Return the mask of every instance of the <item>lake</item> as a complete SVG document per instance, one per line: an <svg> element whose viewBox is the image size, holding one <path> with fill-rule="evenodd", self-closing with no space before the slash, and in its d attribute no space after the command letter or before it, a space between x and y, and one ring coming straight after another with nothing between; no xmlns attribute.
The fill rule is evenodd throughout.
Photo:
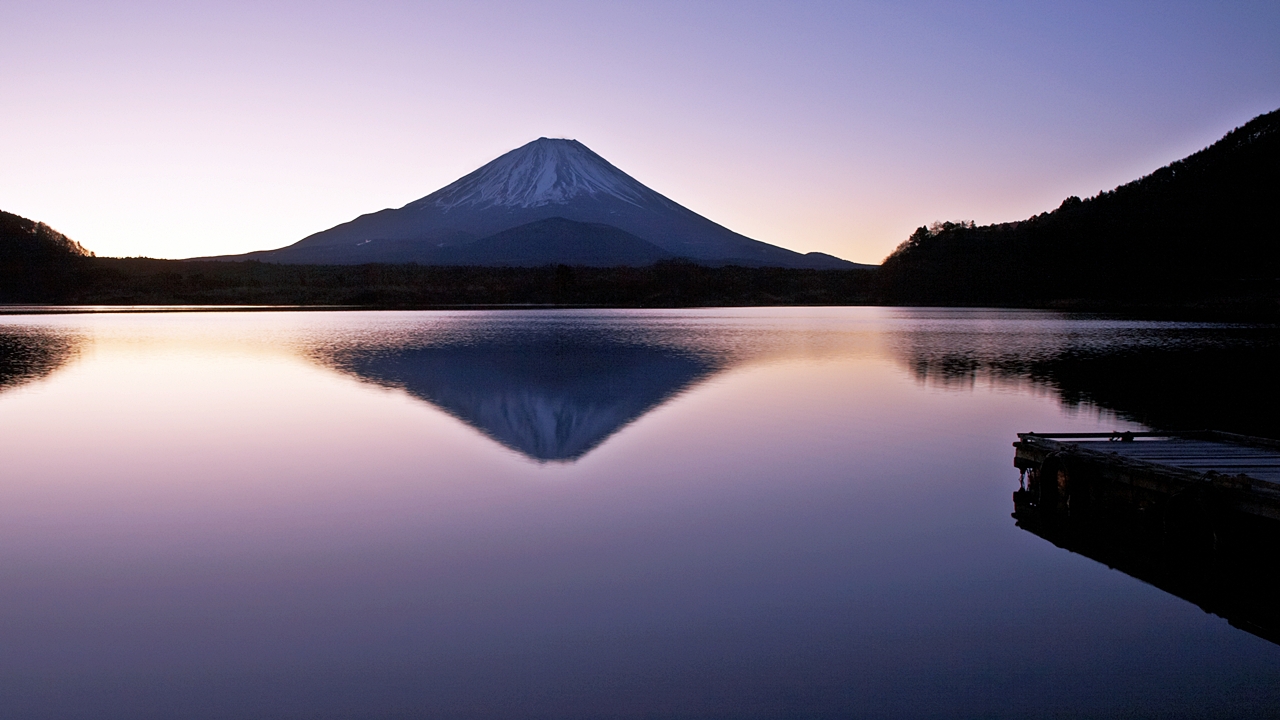
<svg viewBox="0 0 1280 720"><path fill-rule="evenodd" d="M0 315L0 716L37 718L420 717L479 718L1194 717L1274 714L1280 706L1280 647L1170 594L1020 529L1013 519L1015 433L1209 427L1276 436L1280 335L1263 326L1132 321L1028 311L862 308L771 308L658 311L292 312Z"/></svg>

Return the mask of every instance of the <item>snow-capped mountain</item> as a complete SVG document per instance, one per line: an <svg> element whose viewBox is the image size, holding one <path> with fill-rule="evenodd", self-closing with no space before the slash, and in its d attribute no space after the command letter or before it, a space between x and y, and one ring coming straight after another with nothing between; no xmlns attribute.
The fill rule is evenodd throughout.
<svg viewBox="0 0 1280 720"><path fill-rule="evenodd" d="M446 187L401 208L367 214L278 250L251 253L224 259L258 259L272 262L351 264L373 262L418 262L423 264L484 265L575 263L574 258L591 255L593 264L646 264L638 257L682 257L706 264L830 268L850 268L859 266L822 253L801 254L739 235L651 190L575 140L540 138L500 157ZM538 230L504 235L503 242L481 242L499 233L555 218L572 221L560 226L573 231L575 256L561 257L565 243L546 243L517 254L521 262L509 262L511 239L521 236L536 244L548 237L546 223L535 226ZM605 252L583 254L580 249L597 233L602 244L618 242L619 233L635 237L627 245L630 251L615 261ZM661 252L636 253L637 240L657 247ZM501 257L490 250L500 246L506 248Z"/></svg>
<svg viewBox="0 0 1280 720"><path fill-rule="evenodd" d="M608 197L637 205L666 200L626 174L577 141L540 138L491 162L443 189L407 206L414 209L429 207L448 209L466 206L518 208L542 207L549 204L564 205L580 197Z"/></svg>

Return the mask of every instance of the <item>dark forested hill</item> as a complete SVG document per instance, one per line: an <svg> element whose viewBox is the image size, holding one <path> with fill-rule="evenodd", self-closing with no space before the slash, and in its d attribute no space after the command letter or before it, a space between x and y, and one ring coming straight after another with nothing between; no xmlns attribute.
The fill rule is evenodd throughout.
<svg viewBox="0 0 1280 720"><path fill-rule="evenodd" d="M92 256L80 244L40 222L36 222L11 213L0 211L0 262L56 258Z"/></svg>
<svg viewBox="0 0 1280 720"><path fill-rule="evenodd" d="M976 227L969 223L942 223L920 228L887 258L880 271L879 286L883 301L917 304L996 305L1093 304L1099 306L1145 304L1184 305L1224 298L1251 298L1274 305L1280 272L1280 226L1276 218L1280 202L1280 113L1280 109L1254 119L1209 147L1138 180L1087 199L1069 198L1058 208L1023 221Z"/></svg>
<svg viewBox="0 0 1280 720"><path fill-rule="evenodd" d="M35 298L55 297L79 285L84 260L94 255L76 242L40 222L36 222L11 213L0 211L0 302L23 302Z"/></svg>

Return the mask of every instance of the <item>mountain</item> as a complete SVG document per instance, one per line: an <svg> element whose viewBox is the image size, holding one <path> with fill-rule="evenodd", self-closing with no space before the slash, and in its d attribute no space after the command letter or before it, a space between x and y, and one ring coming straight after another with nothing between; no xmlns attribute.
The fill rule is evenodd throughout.
<svg viewBox="0 0 1280 720"><path fill-rule="evenodd" d="M610 225L577 222L557 217L525 224L467 244L439 249L433 256L433 263L441 265L535 267L554 263L578 266L610 267L617 266L646 266L673 256L650 242Z"/></svg>
<svg viewBox="0 0 1280 720"><path fill-rule="evenodd" d="M635 264L639 244L598 228L589 229L561 224L559 228L573 233L575 240L556 240L555 226L533 226L516 235L495 236L523 226L556 218L596 226L609 226L659 248L664 256L685 258L704 264L837 269L863 267L822 253L801 254L739 235L651 190L575 140L540 138L500 157L446 187L401 208L378 211L315 234L284 248L218 259L253 259L277 263L340 264L415 262L422 264L460 264L459 258L485 265L500 263L481 246L469 251L478 241L487 241L488 249L508 254L519 244L519 264L570 264L580 255L588 234L594 233L599 241L620 250L616 255L604 250L588 252L593 264Z"/></svg>
<svg viewBox="0 0 1280 720"><path fill-rule="evenodd" d="M1278 110L1257 117L1205 149L1162 168L1145 177L1086 199L1070 196L1058 208L1023 221L984 226L948 222L920 228L883 262L879 275L881 302L924 304L1038 304L1076 301L1177 304L1215 302L1223 298L1250 298L1274 306L1280 284L1280 227L1275 216L1280 204L1280 114Z"/></svg>

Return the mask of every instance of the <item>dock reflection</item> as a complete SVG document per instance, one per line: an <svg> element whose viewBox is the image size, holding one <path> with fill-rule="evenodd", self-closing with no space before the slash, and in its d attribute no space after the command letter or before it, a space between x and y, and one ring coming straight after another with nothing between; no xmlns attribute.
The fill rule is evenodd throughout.
<svg viewBox="0 0 1280 720"><path fill-rule="evenodd" d="M1013 495L1016 526L1071 552L1087 557L1185 600L1227 620L1233 626L1280 645L1280 588L1274 581L1274 571L1280 561L1280 522L1220 511L1194 497L1174 496L1164 503L1122 502L1116 497L1105 508L1069 508L1048 485L1031 473L1030 481Z"/></svg>

